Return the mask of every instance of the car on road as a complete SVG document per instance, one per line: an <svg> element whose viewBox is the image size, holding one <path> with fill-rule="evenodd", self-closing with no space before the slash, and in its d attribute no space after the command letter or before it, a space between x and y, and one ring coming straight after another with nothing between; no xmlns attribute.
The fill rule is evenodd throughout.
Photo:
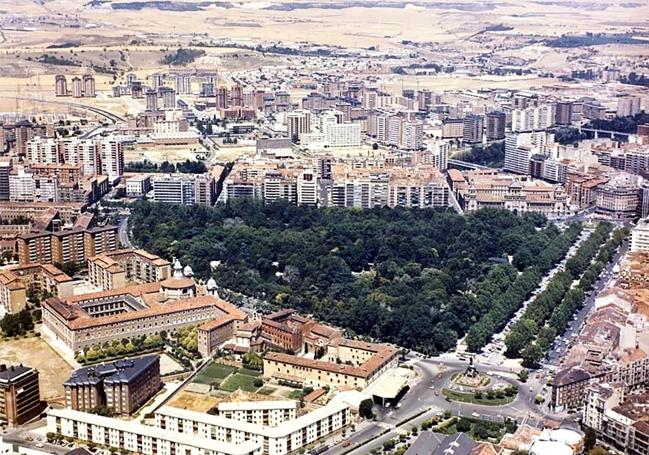
<svg viewBox="0 0 649 455"><path fill-rule="evenodd" d="M476 418L480 417L480 414L476 413L478 412L473 412L471 415Z"/></svg>

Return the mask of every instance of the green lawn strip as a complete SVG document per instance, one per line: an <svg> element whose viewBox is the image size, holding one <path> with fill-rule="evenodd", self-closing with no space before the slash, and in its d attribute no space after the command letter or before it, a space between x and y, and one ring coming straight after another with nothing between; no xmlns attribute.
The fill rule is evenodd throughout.
<svg viewBox="0 0 649 455"><path fill-rule="evenodd" d="M259 388L254 385L254 381L258 378L252 376L236 373L231 376L222 384L221 383L220 389L229 392L233 392L239 389L250 392L254 392Z"/></svg>
<svg viewBox="0 0 649 455"><path fill-rule="evenodd" d="M296 389L298 390L293 390L289 393L288 398L291 399L298 400L302 398L303 396L303 391L300 389Z"/></svg>
<svg viewBox="0 0 649 455"><path fill-rule="evenodd" d="M260 371L251 369L244 367L239 370L238 373L245 375L256 377L260 376L263 373Z"/></svg>
<svg viewBox="0 0 649 455"><path fill-rule="evenodd" d="M508 404L515 400L515 396L506 396L503 398L495 398L491 399L487 398L484 392L482 398L476 399L473 393L465 393L453 391L445 388L441 391L443 395L453 401L456 401L474 404L493 406L500 406Z"/></svg>
<svg viewBox="0 0 649 455"><path fill-rule="evenodd" d="M238 370L236 368L226 365L216 363L212 363L195 378L194 382L205 384L209 384L216 380L222 380Z"/></svg>
<svg viewBox="0 0 649 455"><path fill-rule="evenodd" d="M270 395L274 393L277 389L276 388L264 386L256 392L263 395Z"/></svg>

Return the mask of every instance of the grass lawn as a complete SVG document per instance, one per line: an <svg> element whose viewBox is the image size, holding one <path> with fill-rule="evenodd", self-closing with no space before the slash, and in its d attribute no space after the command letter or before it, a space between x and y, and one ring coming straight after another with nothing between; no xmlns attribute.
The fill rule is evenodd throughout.
<svg viewBox="0 0 649 455"><path fill-rule="evenodd" d="M239 389L249 392L254 392L259 388L254 385L254 381L258 378L249 375L241 374L237 372L231 376L222 384L221 383L220 389L229 392L233 392Z"/></svg>
<svg viewBox="0 0 649 455"><path fill-rule="evenodd" d="M288 396L289 399L298 400L302 398L303 396L303 392L301 389L297 389L291 391Z"/></svg>
<svg viewBox="0 0 649 455"><path fill-rule="evenodd" d="M260 371L247 368L244 367L239 370L238 373L245 375L256 377L260 376L263 373Z"/></svg>
<svg viewBox="0 0 649 455"><path fill-rule="evenodd" d="M212 363L195 378L194 382L205 384L209 384L216 380L223 380L238 369L227 365L216 363Z"/></svg>
<svg viewBox="0 0 649 455"><path fill-rule="evenodd" d="M272 387L265 386L263 387L256 392L263 395L270 395L274 393L277 389Z"/></svg>
<svg viewBox="0 0 649 455"><path fill-rule="evenodd" d="M502 406L510 403L515 400L516 395L512 396L506 396L503 398L488 399L484 393L480 399L476 399L473 393L465 393L453 391L445 388L441 390L443 395L453 401L456 401L482 405L495 406Z"/></svg>

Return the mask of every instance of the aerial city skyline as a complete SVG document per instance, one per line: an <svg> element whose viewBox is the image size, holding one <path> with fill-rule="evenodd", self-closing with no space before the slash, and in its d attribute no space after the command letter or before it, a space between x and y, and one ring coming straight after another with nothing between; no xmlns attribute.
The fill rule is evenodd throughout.
<svg viewBox="0 0 649 455"><path fill-rule="evenodd" d="M350 1L42 0L0 0L0 345L0 455L362 455L648 455L649 446L649 3L612 1Z"/></svg>

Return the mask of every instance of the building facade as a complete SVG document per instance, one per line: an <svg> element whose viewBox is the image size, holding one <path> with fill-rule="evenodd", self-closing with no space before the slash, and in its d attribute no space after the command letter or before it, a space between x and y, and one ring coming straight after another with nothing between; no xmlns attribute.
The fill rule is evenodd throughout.
<svg viewBox="0 0 649 455"><path fill-rule="evenodd" d="M88 278L90 283L104 290L117 289L130 284L141 284L158 282L171 278L171 262L143 250L124 249L109 252L88 258Z"/></svg>
<svg viewBox="0 0 649 455"><path fill-rule="evenodd" d="M162 385L160 378L160 359L158 355L150 355L142 357L120 360L82 368L73 372L70 378L64 383L66 403L66 408L83 411L91 411L101 407L106 407L117 415L126 416L130 415L136 411L161 389Z"/></svg>
<svg viewBox="0 0 649 455"><path fill-rule="evenodd" d="M215 442L214 440L163 429L130 421L121 420L68 409L53 409L48 412L47 421L47 431L82 441L115 448L146 455L262 455L261 446L251 441L243 441L238 444L230 442Z"/></svg>
<svg viewBox="0 0 649 455"><path fill-rule="evenodd" d="M39 374L37 370L21 365L15 365L9 366L4 364L0 364L0 421L11 427L22 425L37 417L44 408L44 404L40 399L39 383L38 378Z"/></svg>

